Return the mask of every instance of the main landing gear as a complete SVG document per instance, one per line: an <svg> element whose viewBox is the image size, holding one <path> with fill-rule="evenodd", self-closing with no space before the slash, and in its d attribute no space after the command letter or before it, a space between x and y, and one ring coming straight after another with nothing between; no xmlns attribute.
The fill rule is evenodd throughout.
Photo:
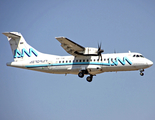
<svg viewBox="0 0 155 120"><path fill-rule="evenodd" d="M81 78L85 77L84 76L84 72L82 71L78 73L78 76Z"/></svg>
<svg viewBox="0 0 155 120"><path fill-rule="evenodd" d="M88 76L86 79L88 82L91 82L93 78L93 75Z"/></svg>
<svg viewBox="0 0 155 120"><path fill-rule="evenodd" d="M78 74L79 77L82 78L84 77L84 74L88 74L88 71L80 71ZM91 82L93 78L93 75L88 76L86 79L88 82Z"/></svg>
<svg viewBox="0 0 155 120"><path fill-rule="evenodd" d="M140 75L143 76L144 75L143 71L144 73L144 69L140 69Z"/></svg>

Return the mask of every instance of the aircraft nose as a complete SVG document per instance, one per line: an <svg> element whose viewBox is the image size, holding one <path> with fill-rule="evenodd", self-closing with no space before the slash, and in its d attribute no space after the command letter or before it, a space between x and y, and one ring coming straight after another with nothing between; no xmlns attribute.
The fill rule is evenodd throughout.
<svg viewBox="0 0 155 120"><path fill-rule="evenodd" d="M149 60L148 61L147 63L149 67L153 65L153 62Z"/></svg>

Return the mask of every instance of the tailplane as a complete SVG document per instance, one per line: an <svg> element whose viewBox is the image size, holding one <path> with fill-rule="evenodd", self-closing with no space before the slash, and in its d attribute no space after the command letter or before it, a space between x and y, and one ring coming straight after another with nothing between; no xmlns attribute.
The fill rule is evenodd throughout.
<svg viewBox="0 0 155 120"><path fill-rule="evenodd" d="M20 61L32 58L39 57L37 56L41 53L39 52L28 44L27 43L21 34L22 33L14 32L4 32L6 33L2 33L6 36L7 36L8 40L9 41L12 52L14 59L14 61Z"/></svg>

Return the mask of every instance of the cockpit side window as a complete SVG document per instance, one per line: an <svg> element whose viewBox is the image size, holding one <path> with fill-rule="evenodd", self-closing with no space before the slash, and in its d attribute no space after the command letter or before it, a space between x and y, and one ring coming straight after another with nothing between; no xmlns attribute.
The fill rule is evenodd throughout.
<svg viewBox="0 0 155 120"><path fill-rule="evenodd" d="M136 55L133 55L134 58Z"/></svg>

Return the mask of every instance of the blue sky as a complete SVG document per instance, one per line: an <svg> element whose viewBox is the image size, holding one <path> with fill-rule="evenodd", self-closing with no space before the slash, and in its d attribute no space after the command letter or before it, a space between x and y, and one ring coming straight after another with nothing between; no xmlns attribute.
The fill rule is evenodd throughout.
<svg viewBox="0 0 155 120"><path fill-rule="evenodd" d="M145 74L143 78L139 75L139 71L111 73L104 73L96 76L90 84L84 78L82 79L75 75L57 75L25 70L6 66L6 62L11 62L13 58L9 44L6 37L1 34L0 37L0 56L1 60L0 65L0 118L2 120L44 120L65 120L63 119L72 120L87 120L85 119L94 120L154 120L155 118L155 91L154 66L145 70ZM121 52L128 52L128 51L141 53L147 58L154 62L155 58L154 54L155 48L155 2L152 0L104 0L48 0L44 1L38 0L29 1L13 0L0 0L0 33L15 31L22 33L27 42L36 49L45 53L60 55L69 55L61 47L59 42L54 38L60 36L65 36L85 47L97 47L98 43L102 41L102 47L106 53Z"/></svg>

